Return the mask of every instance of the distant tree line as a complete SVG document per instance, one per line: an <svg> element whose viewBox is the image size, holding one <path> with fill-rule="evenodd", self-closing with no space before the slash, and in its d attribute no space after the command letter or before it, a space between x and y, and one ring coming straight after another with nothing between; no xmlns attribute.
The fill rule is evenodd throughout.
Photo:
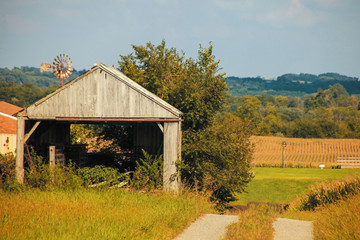
<svg viewBox="0 0 360 240"><path fill-rule="evenodd" d="M59 83L59 81L54 75L51 71L41 73L39 68L31 67L22 67L18 68L16 67L11 70L7 68L0 68L0 100L8 102L21 107L26 107L33 103L37 100L56 90ZM78 71L74 69L73 74L65 82L69 81L77 77L82 74L86 70Z"/></svg>
<svg viewBox="0 0 360 240"><path fill-rule="evenodd" d="M18 84L30 83L38 87L49 87L53 85L58 85L58 80L51 71L41 73L39 68L24 66L20 68L16 67L11 70L7 68L0 68L0 81L8 83L10 82L14 82ZM72 74L65 82L69 81L77 77L82 74L86 70L77 71L75 68Z"/></svg>
<svg viewBox="0 0 360 240"><path fill-rule="evenodd" d="M360 82L358 78L341 75L337 73L326 73L318 75L306 74L285 74L274 79L270 80L264 79L260 77L248 78L228 77L227 82L229 89L230 87L229 93L233 96L258 95L264 93L272 95L299 96L299 97L317 92L318 89L327 89L330 85L341 84L349 94L360 94Z"/></svg>
<svg viewBox="0 0 360 240"><path fill-rule="evenodd" d="M297 97L293 97L265 95L247 96L230 98L229 101L228 111L233 112L244 120L249 122L256 135L261 135L280 136L304 138L360 138L360 122L359 99L355 96L350 96L343 86L338 83L325 90L319 89L315 94L308 96L303 100Z"/></svg>
<svg viewBox="0 0 360 240"><path fill-rule="evenodd" d="M37 87L29 83L19 84L15 82L0 82L0 101L4 101L24 108L35 102L37 100L56 90L57 86L55 85L47 88L43 88Z"/></svg>

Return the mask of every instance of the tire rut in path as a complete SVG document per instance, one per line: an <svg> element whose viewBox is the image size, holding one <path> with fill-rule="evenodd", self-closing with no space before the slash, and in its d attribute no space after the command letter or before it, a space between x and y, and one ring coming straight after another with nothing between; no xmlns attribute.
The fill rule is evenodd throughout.
<svg viewBox="0 0 360 240"><path fill-rule="evenodd" d="M281 218L277 218L277 219L273 224L274 229L275 231L274 236L274 240L309 240L313 239L313 225L311 221L305 221L289 219Z"/></svg>
<svg viewBox="0 0 360 240"><path fill-rule="evenodd" d="M184 232L173 240L216 240L220 239L225 236L227 226L238 221L238 215L223 215L211 214L207 214L198 219L187 228Z"/></svg>

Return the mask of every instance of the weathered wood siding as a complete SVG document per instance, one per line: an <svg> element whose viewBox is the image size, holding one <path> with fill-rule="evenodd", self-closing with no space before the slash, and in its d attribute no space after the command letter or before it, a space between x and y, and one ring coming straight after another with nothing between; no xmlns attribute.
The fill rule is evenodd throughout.
<svg viewBox="0 0 360 240"><path fill-rule="evenodd" d="M27 116L32 119L54 119L54 117L103 118L180 118L171 111L165 105L161 105L162 102L153 97L152 93L147 93L146 90L128 79L121 79L118 75L114 75L100 68L95 68L82 76L59 89L52 94L27 108Z"/></svg>
<svg viewBox="0 0 360 240"><path fill-rule="evenodd" d="M177 192L179 189L179 176L175 173L177 173L176 164L180 159L181 155L180 156L181 150L181 122L164 122L164 163L163 182L165 191L172 191Z"/></svg>

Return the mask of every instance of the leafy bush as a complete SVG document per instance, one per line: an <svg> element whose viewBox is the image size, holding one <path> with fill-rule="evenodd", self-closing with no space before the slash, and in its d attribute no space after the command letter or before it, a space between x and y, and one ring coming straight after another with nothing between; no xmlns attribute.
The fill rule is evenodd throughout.
<svg viewBox="0 0 360 240"><path fill-rule="evenodd" d="M61 189L69 189L73 190L79 188L81 188L83 184L83 181L80 176L79 177L77 171L75 164L71 162L69 162L66 166L62 167L58 166L56 166L52 174L52 185L54 188Z"/></svg>
<svg viewBox="0 0 360 240"><path fill-rule="evenodd" d="M86 186L90 185L101 186L107 186L117 184L123 181L128 181L128 177L129 178L127 174L121 174L117 169L109 167L101 166L102 165L97 165L94 167L86 167L78 170L77 172L79 176L83 181L83 184Z"/></svg>
<svg viewBox="0 0 360 240"><path fill-rule="evenodd" d="M8 191L21 191L23 187L22 186L22 185L17 182L15 178L15 164L16 162L15 157L11 154L4 155L0 154L0 188L1 188Z"/></svg>
<svg viewBox="0 0 360 240"><path fill-rule="evenodd" d="M42 156L38 155L37 154L33 148L31 148L30 153L30 155L27 160L29 167L25 169L25 180L28 186L35 188L39 188L43 190L49 188L51 184L52 186L52 177L49 164L45 162L44 158Z"/></svg>
<svg viewBox="0 0 360 240"><path fill-rule="evenodd" d="M0 154L0 183L3 184L7 184L11 182L15 179L15 162L16 162L15 158L12 154L10 155L4 155Z"/></svg>
<svg viewBox="0 0 360 240"><path fill-rule="evenodd" d="M153 156L149 154L144 150L142 150L144 157L139 159L136 163L136 169L133 176L132 181L132 186L136 189L145 189L149 190L158 189L162 188L163 184L163 159L162 155L158 156Z"/></svg>
<svg viewBox="0 0 360 240"><path fill-rule="evenodd" d="M360 176L350 178L346 178L342 180L338 180L327 184L325 183L321 183L317 185L309 190L301 197L294 203L292 207L299 210L315 210L316 207L322 206L342 200L347 198L352 195L360 193Z"/></svg>
<svg viewBox="0 0 360 240"><path fill-rule="evenodd" d="M50 169L49 161L38 155L32 147L30 153L30 157L28 160L29 166L30 167L26 168L25 175L26 184L30 187L34 188L38 188L42 190L57 189L74 189L78 188L82 186L83 181L77 174L77 170L74 164L70 162L65 166L61 167L57 165L54 169Z"/></svg>

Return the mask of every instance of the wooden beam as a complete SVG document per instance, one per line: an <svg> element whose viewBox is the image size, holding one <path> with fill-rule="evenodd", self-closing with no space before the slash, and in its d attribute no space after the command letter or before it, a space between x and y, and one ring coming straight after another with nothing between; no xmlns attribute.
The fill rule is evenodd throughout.
<svg viewBox="0 0 360 240"><path fill-rule="evenodd" d="M156 122L156 123L162 132L164 132L164 128L162 124L160 122Z"/></svg>
<svg viewBox="0 0 360 240"><path fill-rule="evenodd" d="M41 122L42 121L37 121L30 131L28 132L30 133L25 134L24 141L25 144L27 141L31 136L36 129L39 125Z"/></svg>
<svg viewBox="0 0 360 240"><path fill-rule="evenodd" d="M94 117L89 118L83 117L76 118L68 117L70 118L64 117L56 117L57 122L58 121L62 121L81 122L128 122L179 122L183 121L182 119L174 118L100 118Z"/></svg>
<svg viewBox="0 0 360 240"><path fill-rule="evenodd" d="M21 114L17 119L17 130L16 149L16 179L19 183L23 184L24 182L24 142L25 124L25 120L24 118Z"/></svg>

